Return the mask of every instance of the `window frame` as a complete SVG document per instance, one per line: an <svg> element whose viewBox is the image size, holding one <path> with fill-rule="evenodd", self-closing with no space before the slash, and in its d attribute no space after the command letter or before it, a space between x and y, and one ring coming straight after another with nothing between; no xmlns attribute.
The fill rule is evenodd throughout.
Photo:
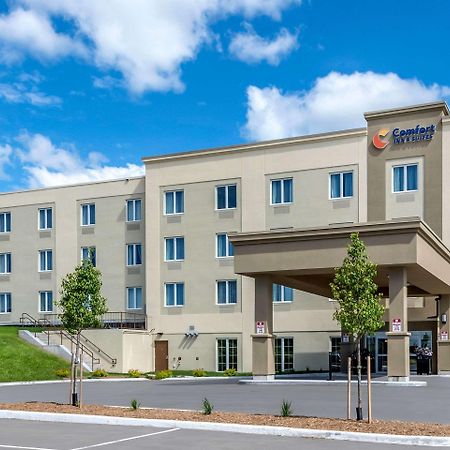
<svg viewBox="0 0 450 450"><path fill-rule="evenodd" d="M164 197L163 206L164 216L168 216L183 215L185 212L185 194L184 189L170 189L172 190L167 190L162 193L164 193ZM176 193L178 192L182 192L183 196L183 204L182 211L177 213L176 208ZM168 213L167 210L167 195L168 193L172 193L174 194L173 203L173 208L174 212L172 213Z"/></svg>
<svg viewBox="0 0 450 450"><path fill-rule="evenodd" d="M3 211L5 212L0 212L0 234L7 233L11 233L12 225L12 215L10 211ZM9 231L7 225L8 221L7 220L7 216L9 216ZM4 231L1 231L2 228L4 228Z"/></svg>
<svg viewBox="0 0 450 450"><path fill-rule="evenodd" d="M290 205L294 203L294 179L291 175L291 177L271 178L270 181L270 206L277 206ZM273 183L278 181L281 182L281 201L276 203L273 202ZM284 182L284 181L288 180L291 180L291 201L285 201Z"/></svg>
<svg viewBox="0 0 450 450"><path fill-rule="evenodd" d="M233 210L237 209L237 184L235 183L231 183L229 184L223 184L215 186L215 210L218 211ZM218 202L219 198L218 191L221 188L225 188L225 205L227 205L223 208L219 208ZM232 207L229 206L229 188L231 187L235 187L235 202L236 206Z"/></svg>
<svg viewBox="0 0 450 450"><path fill-rule="evenodd" d="M54 291L43 290L45 291L39 291L38 298L39 299L38 310L39 314L53 313L54 309L53 292ZM44 302L46 307L48 306L48 294L52 295L51 296L51 309L47 309L43 310L41 309L42 303L42 294L45 294Z"/></svg>
<svg viewBox="0 0 450 450"><path fill-rule="evenodd" d="M142 221L142 199L140 198L134 198L132 199L127 199L126 202L126 222L129 223L138 222ZM139 210L140 216L137 220L136 215L136 205L138 201L140 204L140 208ZM132 217L131 219L129 218L130 204L132 204Z"/></svg>
<svg viewBox="0 0 450 450"><path fill-rule="evenodd" d="M38 251L38 268L39 268L38 272L45 273L54 271L53 270L53 265L54 267L53 260L53 249L43 249ZM51 267L50 269L46 268L45 269L41 269L41 253L45 253L45 267L48 267L48 262L49 260L48 255L49 251L51 255Z"/></svg>
<svg viewBox="0 0 450 450"><path fill-rule="evenodd" d="M178 281L174 282L165 282L164 285L164 306L167 308L177 308L184 307L185 305L185 282L183 281ZM174 304L172 305L168 305L167 302L167 286L168 286L173 284L174 288ZM178 296L177 285L183 285L183 295L182 304L178 304Z"/></svg>
<svg viewBox="0 0 450 450"><path fill-rule="evenodd" d="M230 306L237 305L238 301L238 286L237 279L219 279L217 280L216 281L216 305L219 306ZM220 304L219 299L219 283L222 283L220 282L224 282L226 283L226 287L225 302ZM230 299L230 290L229 283L234 282L236 286L235 291L236 293L236 297L235 302L231 302Z"/></svg>
<svg viewBox="0 0 450 450"><path fill-rule="evenodd" d="M273 283L272 292L272 303L275 304L289 304L293 303L294 299L294 289L287 286L281 285L277 283ZM280 292L281 292L281 298L280 300L276 300L274 295L275 291L275 286L279 286L282 288ZM291 289L292 291L292 300L286 300L286 289Z"/></svg>
<svg viewBox="0 0 450 450"><path fill-rule="evenodd" d="M413 192L419 192L419 162L410 162L412 163L407 163L395 164L391 166L391 193L396 194L408 193ZM416 181L417 189L407 189L408 184L408 180L407 167L416 166ZM394 174L396 168L403 168L403 187L405 189L397 191L395 189L395 178Z"/></svg>
<svg viewBox="0 0 450 450"><path fill-rule="evenodd" d="M232 250L232 254L230 254L230 245L233 245L229 242L229 238L228 233L224 232L219 232L221 233L216 233L216 240L215 238L216 243L215 248L215 255L217 259L233 258L234 256L234 250L231 246ZM222 256L219 256L219 236L223 236L224 234L226 238L226 255Z"/></svg>
<svg viewBox="0 0 450 450"><path fill-rule="evenodd" d="M51 207L44 207L42 208L38 208L38 230L41 231L45 231L52 230L53 228L53 208ZM44 218L45 226L41 228L41 212L44 212ZM48 213L50 210L51 220L50 218L51 224L50 228L48 225Z"/></svg>
<svg viewBox="0 0 450 450"><path fill-rule="evenodd" d="M0 315L12 314L12 296L11 292L0 292ZM2 311L2 299L4 299L4 311ZM9 305L9 309L8 311L8 307ZM8 301L9 298L9 303Z"/></svg>
<svg viewBox="0 0 450 450"><path fill-rule="evenodd" d="M216 372L223 372L231 368L238 370L239 360L239 356L238 352L239 348L239 343L237 338L220 337L216 339L216 359L215 357L216 363ZM219 366L219 341L225 341L225 356L225 368L222 370ZM236 341L235 351L236 349L235 356L236 360L234 365L230 365L230 341Z"/></svg>
<svg viewBox="0 0 450 450"><path fill-rule="evenodd" d="M141 266L143 263L143 255L142 250L143 248L142 243L136 242L138 243L127 243L126 246L126 266L128 267L132 267ZM129 257L129 252L128 250L130 246L133 246L133 261L137 261L137 246L140 246L140 254L141 262L139 263L133 262L135 263L131 264L129 262L128 255Z"/></svg>
<svg viewBox="0 0 450 450"><path fill-rule="evenodd" d="M83 253L85 249L88 251L88 255L89 254L89 250L93 249L93 258L91 258L91 262L93 266L93 267L97 267L97 259L96 246L82 246L80 249L80 262L82 262L86 259L89 259L84 257Z"/></svg>
<svg viewBox="0 0 450 450"><path fill-rule="evenodd" d="M275 366L276 373L280 373L291 372L295 370L295 347L294 343L295 343L294 337L290 336L279 336L275 338L274 346ZM286 368L286 362L285 360L287 355L290 356L286 352L286 348L292 348L292 368ZM280 362L278 365L277 361L277 357L278 355L276 350L277 348L277 340L280 344L280 355L279 353ZM286 345L289 343L286 341L291 341L293 345ZM279 364L280 370L277 371L277 367Z"/></svg>
<svg viewBox="0 0 450 450"><path fill-rule="evenodd" d="M5 253L0 253L0 258L5 257L5 272L0 272L0 276L4 275L8 275L11 274L12 270L12 259L11 252L3 252ZM8 265L9 267L9 272L8 269Z"/></svg>
<svg viewBox="0 0 450 450"><path fill-rule="evenodd" d="M354 197L354 170L344 170L342 171L329 172L329 191L328 189L329 196L329 200L335 201L338 200L350 199ZM344 174L351 174L352 178L352 195L348 196L344 196ZM337 197L332 197L332 184L331 180L333 175L339 175L339 191L340 195Z"/></svg>
<svg viewBox="0 0 450 450"><path fill-rule="evenodd" d="M141 310L143 309L143 290L142 286L128 286L130 287L126 287L126 309L134 311ZM141 304L138 308L137 306L131 307L130 306L130 291L133 291L134 295L134 303L136 306L137 302L136 300L137 298L136 293L139 289L141 294L140 301L141 299Z"/></svg>
<svg viewBox="0 0 450 450"><path fill-rule="evenodd" d="M170 236L164 238L164 262L180 262L185 260L185 237L183 236ZM174 240L174 259L168 259L167 256L167 241L169 240ZM183 258L179 258L178 259L176 242L179 238L183 240Z"/></svg>

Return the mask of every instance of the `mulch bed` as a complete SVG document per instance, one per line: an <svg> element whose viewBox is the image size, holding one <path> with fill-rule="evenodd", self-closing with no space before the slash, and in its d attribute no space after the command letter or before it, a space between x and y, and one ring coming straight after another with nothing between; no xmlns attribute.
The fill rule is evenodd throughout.
<svg viewBox="0 0 450 450"><path fill-rule="evenodd" d="M450 425L444 424L435 424L395 421L374 420L371 424L364 421L299 416L284 417L261 414L252 414L224 412L214 412L210 415L204 415L200 412L143 408L138 409L110 407L97 405L84 405L82 409L64 404L31 402L25 403L0 403L0 409L44 412L86 414L136 418L180 420L186 421L228 423L314 429L329 430L406 435L439 436L450 436Z"/></svg>

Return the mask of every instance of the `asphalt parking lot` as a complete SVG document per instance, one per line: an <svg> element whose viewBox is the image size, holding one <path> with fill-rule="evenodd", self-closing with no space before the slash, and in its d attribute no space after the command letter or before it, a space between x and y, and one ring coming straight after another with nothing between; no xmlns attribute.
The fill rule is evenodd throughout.
<svg viewBox="0 0 450 450"><path fill-rule="evenodd" d="M418 449L426 447L351 442L315 439L306 439L293 437L267 436L242 434L212 431L181 430L176 428L167 429L148 427L134 427L38 422L0 419L0 448L15 450L21 449L28 450L82 450L94 448L126 449L143 450L151 449L178 450L185 448L236 449L287 450L341 450L386 450Z"/></svg>
<svg viewBox="0 0 450 450"><path fill-rule="evenodd" d="M202 400L206 397L214 406L216 410L279 414L282 400L286 399L292 402L294 414L324 417L346 417L346 384L312 385L251 385L239 384L233 379L215 380L197 379L193 381L118 381L112 382L98 381L85 383L83 389L83 398L85 403L123 406L129 406L131 400L135 399L146 407L153 407L197 410L201 408ZM423 422L450 423L450 408L448 408L448 394L450 390L450 377L429 376L416 378L429 382L427 387L414 387L373 385L373 414L374 418L403 420ZM0 402L49 401L68 403L69 387L67 383L55 383L14 386L0 386ZM356 395L356 386L353 385L353 395Z"/></svg>

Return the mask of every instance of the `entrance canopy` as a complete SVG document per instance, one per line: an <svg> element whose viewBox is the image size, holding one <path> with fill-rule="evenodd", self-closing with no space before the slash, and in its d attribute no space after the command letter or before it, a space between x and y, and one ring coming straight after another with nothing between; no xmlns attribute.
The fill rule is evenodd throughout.
<svg viewBox="0 0 450 450"><path fill-rule="evenodd" d="M389 274L392 268L401 267L406 269L408 296L420 296L450 294L450 252L435 233L422 220L414 219L356 224L333 225L326 227L318 228L283 230L230 234L230 240L234 247L235 273L252 277L263 275L269 275L275 283L331 298L330 283L334 276L334 269L341 265L346 255L350 234L357 231L364 242L370 259L379 266L376 282L385 296L389 297Z"/></svg>

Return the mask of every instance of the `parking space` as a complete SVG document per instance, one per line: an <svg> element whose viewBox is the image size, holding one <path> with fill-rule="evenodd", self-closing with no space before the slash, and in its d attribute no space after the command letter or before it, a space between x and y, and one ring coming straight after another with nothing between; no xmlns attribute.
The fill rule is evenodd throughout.
<svg viewBox="0 0 450 450"><path fill-rule="evenodd" d="M114 450L123 449L145 450L151 449L178 450L182 448L210 448L215 450L240 448L245 449L278 450L296 450L300 448L304 450L397 450L420 449L416 446L405 446L313 439L307 439L288 437L255 435L208 431L181 430L176 428L165 429L149 427L131 427L40 422L16 420L0 420L0 448L15 450L83 450L101 448Z"/></svg>

